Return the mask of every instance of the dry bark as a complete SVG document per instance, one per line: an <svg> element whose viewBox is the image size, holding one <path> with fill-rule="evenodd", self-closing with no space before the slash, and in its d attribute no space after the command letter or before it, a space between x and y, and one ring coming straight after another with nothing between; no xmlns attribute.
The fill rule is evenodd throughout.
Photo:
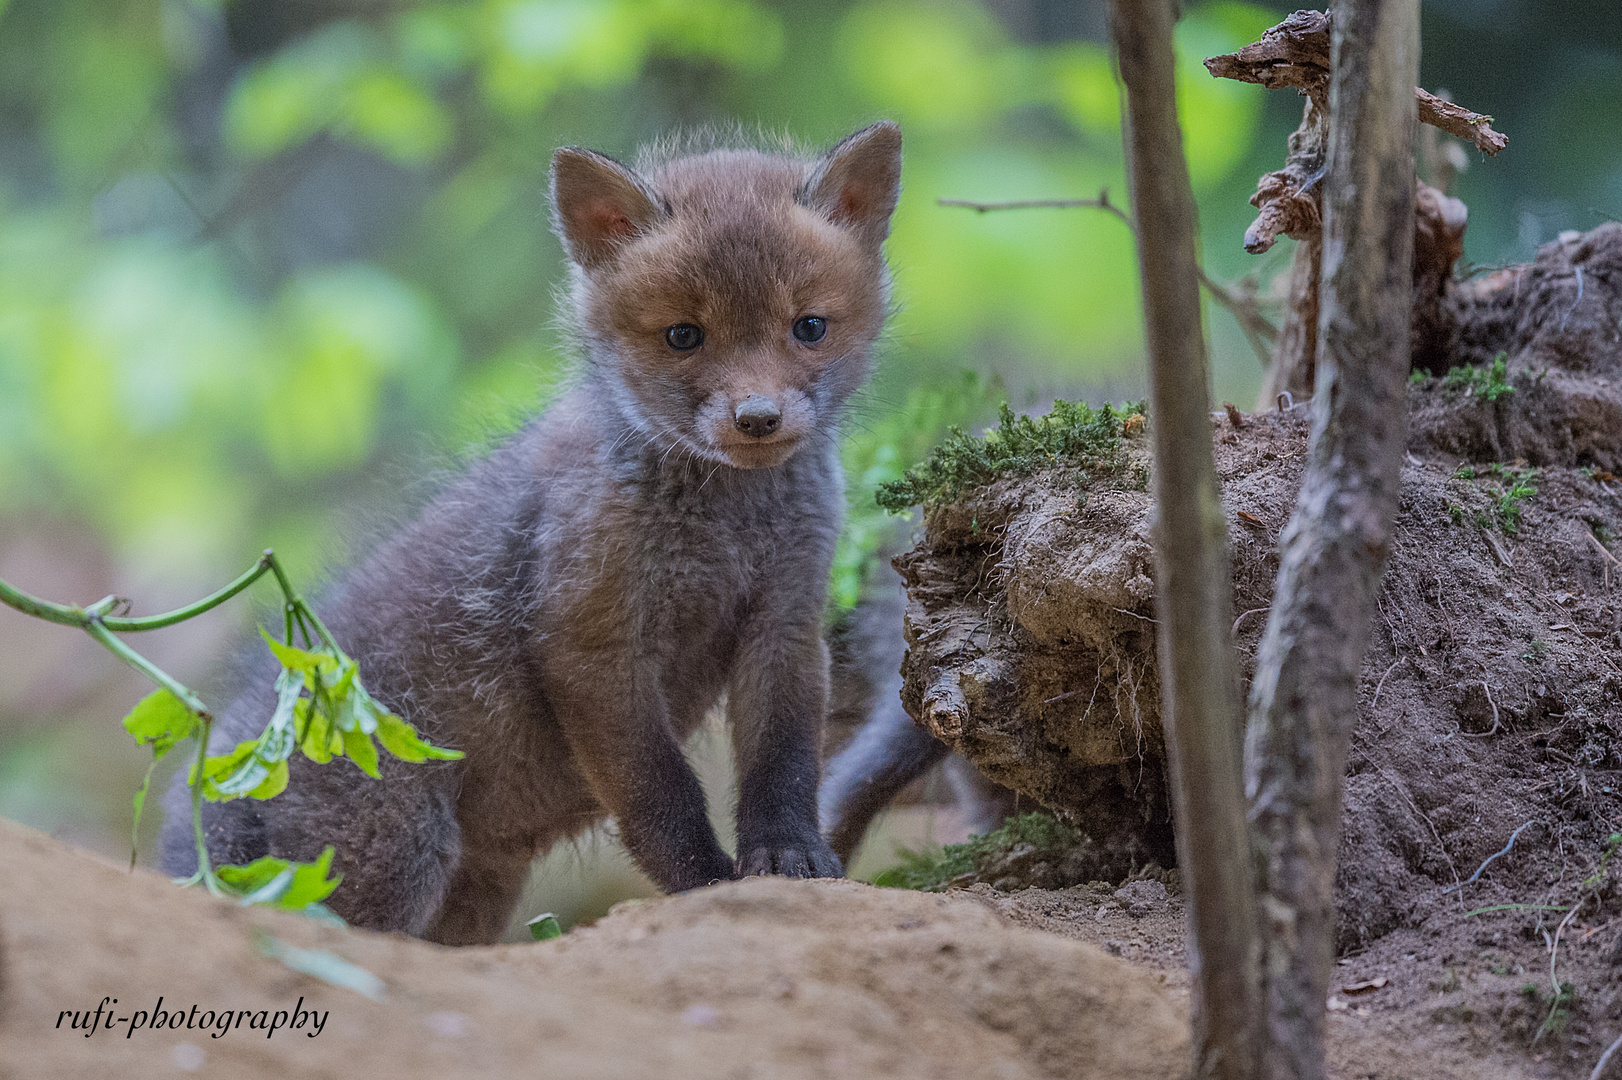
<svg viewBox="0 0 1622 1080"><path fill-rule="evenodd" d="M1254 43L1234 53L1209 58L1204 62L1213 76L1251 82L1269 88L1293 88L1308 99L1302 121L1290 138L1285 167L1261 177L1251 201L1259 213L1245 234L1244 248L1253 255L1267 252L1282 234L1302 242L1292 264L1288 305L1257 407L1270 407L1282 392L1300 399L1313 391L1315 371L1322 186L1327 121L1331 12L1297 11ZM1414 338L1415 366L1439 373L1443 354L1428 343L1445 341L1448 312L1444 294L1451 281L1451 267L1461 253L1466 214L1462 203L1422 186L1418 196ZM1415 88L1419 121L1468 140L1491 156L1505 148L1507 138L1491 128L1491 118Z"/></svg>
<svg viewBox="0 0 1622 1080"><path fill-rule="evenodd" d="M1398 502L1406 423L1406 389L1413 287L1415 83L1419 53L1417 0L1346 0L1334 22L1317 387L1311 447L1295 515L1281 539L1282 562L1251 692L1245 784L1258 845L1263 943L1262 981L1267 1019L1260 1074L1270 1080L1317 1080L1325 1075L1325 1002L1333 963L1335 858L1339 840L1343 776L1357 713L1357 690L1370 619L1379 590Z"/></svg>
<svg viewBox="0 0 1622 1080"><path fill-rule="evenodd" d="M1209 58L1205 64L1213 76L1299 91L1307 100L1299 126L1290 137L1284 166L1259 179L1250 202L1258 211L1244 235L1244 251L1261 256L1283 235L1299 242L1289 271L1289 298L1257 407L1268 410L1286 392L1296 400L1310 395L1314 386L1319 314L1320 238L1324 221L1322 202L1327 121L1328 63L1332 17L1323 11L1298 11L1235 54ZM1421 183L1414 223L1414 366L1438 373L1445 369L1445 351L1438 342L1447 342L1448 305L1445 295L1452 282L1453 265L1463 253L1466 218L1465 204ZM1507 142L1486 117L1414 88L1420 119L1496 155Z"/></svg>
<svg viewBox="0 0 1622 1080"><path fill-rule="evenodd" d="M1177 828L1177 846L1190 913L1195 1075L1233 1080L1249 1080L1253 1073L1258 1011L1253 887L1240 781L1240 750L1235 663L1227 632L1231 592L1225 524L1209 437L1209 375L1200 318L1195 208L1176 116L1171 0L1115 1L1111 21L1126 96L1128 153L1145 313L1153 422L1155 499L1159 515L1156 555L1163 711Z"/></svg>
<svg viewBox="0 0 1622 1080"><path fill-rule="evenodd" d="M1313 99L1320 109L1325 108L1330 80L1332 12L1299 10L1264 33L1260 40L1233 53L1209 58L1204 62L1212 76L1250 82L1270 88L1292 88ZM1495 155L1507 146L1507 138L1491 127L1493 116L1477 113L1416 87L1415 94L1419 121L1465 139L1489 155Z"/></svg>

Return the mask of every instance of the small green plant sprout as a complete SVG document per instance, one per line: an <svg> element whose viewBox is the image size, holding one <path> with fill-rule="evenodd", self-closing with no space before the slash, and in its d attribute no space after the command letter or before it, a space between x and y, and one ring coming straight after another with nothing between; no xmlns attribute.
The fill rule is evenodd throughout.
<svg viewBox="0 0 1622 1080"><path fill-rule="evenodd" d="M549 911L529 920L526 924L533 940L538 941L544 941L553 940L563 935L563 930L557 916Z"/></svg>
<svg viewBox="0 0 1622 1080"><path fill-rule="evenodd" d="M1544 991L1534 986L1523 988L1523 996L1527 996L1526 990L1531 989L1536 999L1549 1008L1548 1012L1532 1041L1534 1045L1546 1036L1560 1036L1569 1023L1572 1011L1579 999L1575 985L1567 980L1563 980L1551 991Z"/></svg>
<svg viewBox="0 0 1622 1080"><path fill-rule="evenodd" d="M1121 443L1127 434L1142 427L1143 403L1093 408L1086 404L1056 400L1050 413L1040 418L1015 414L1005 401L1000 408L998 425L977 439L954 425L926 460L908 470L897 480L880 485L876 497L879 506L892 513L905 515L915 506L945 505L957 500L965 490L986 484L1001 476L1027 476L1044 467L1063 466L1079 470L1084 481L1092 474L1114 474L1126 465Z"/></svg>
<svg viewBox="0 0 1622 1080"><path fill-rule="evenodd" d="M123 726L138 744L150 746L154 759L134 797L131 866L143 809L155 766L179 743L195 738L197 751L187 776L199 870L181 885L202 884L216 895L293 910L326 911L320 906L341 880L331 873L332 847L307 864L267 856L244 866L213 866L203 835L201 803L242 798L271 799L287 788L290 756L296 751L320 764L345 755L370 777L379 777L377 744L405 762L461 758L461 753L424 742L413 727L372 698L359 680L358 668L295 589L271 550L266 550L256 564L225 587L190 605L157 616L127 617L128 602L112 595L84 608L34 598L0 579L0 601L32 617L80 629L159 686L124 717ZM116 635L170 627L211 610L236 596L269 573L280 586L283 598L284 640L260 631L283 668L275 683L278 702L262 734L219 756L207 753L214 717L194 693L126 644Z"/></svg>
<svg viewBox="0 0 1622 1080"><path fill-rule="evenodd" d="M1514 392L1514 387L1507 381L1507 354L1501 351L1491 363L1479 366L1461 366L1448 371L1443 380L1443 385L1450 388L1463 388L1468 395L1479 397L1491 404L1500 398Z"/></svg>
<svg viewBox="0 0 1622 1080"><path fill-rule="evenodd" d="M1609 862L1622 851L1622 832L1613 832L1604 840L1599 864L1594 874L1583 882L1583 889L1591 889L1600 885L1605 879Z"/></svg>
<svg viewBox="0 0 1622 1080"><path fill-rule="evenodd" d="M1466 463L1456 469L1451 478L1462 481L1481 481L1490 496L1490 502L1482 509L1472 512L1461 503L1448 501L1443 505L1454 524L1462 524L1467 518L1483 529L1497 528L1511 536L1518 534L1524 501L1537 493L1537 469L1526 467L1523 461L1510 464L1494 463L1479 467Z"/></svg>
<svg viewBox="0 0 1622 1080"><path fill-rule="evenodd" d="M1548 651L1548 644L1540 640L1534 639L1530 642L1528 650L1521 658L1535 664L1541 663Z"/></svg>
<svg viewBox="0 0 1622 1080"><path fill-rule="evenodd" d="M1415 369L1410 372L1409 381L1410 385L1421 385L1427 382L1429 378L1429 373L1423 369Z"/></svg>

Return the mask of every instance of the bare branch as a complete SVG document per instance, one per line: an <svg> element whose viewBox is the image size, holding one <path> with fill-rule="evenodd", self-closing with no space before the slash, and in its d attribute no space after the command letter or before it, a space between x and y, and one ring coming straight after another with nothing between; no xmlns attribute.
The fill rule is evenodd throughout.
<svg viewBox="0 0 1622 1080"><path fill-rule="evenodd" d="M1102 189L1095 199L1077 198L1060 198L1017 200L997 202L977 202L969 200L952 198L941 198L936 201L938 206L966 208L981 213L1000 210L1092 208L1102 210L1115 216L1130 228L1135 228L1129 215L1110 201L1107 189Z"/></svg>
<svg viewBox="0 0 1622 1080"><path fill-rule="evenodd" d="M1507 137L1490 127L1493 117L1471 111L1417 87L1418 120L1471 142L1480 150L1493 157L1507 146Z"/></svg>
<svg viewBox="0 0 1622 1080"><path fill-rule="evenodd" d="M1245 295L1238 288L1226 285L1210 277L1201 267L1197 267L1199 280L1214 301L1227 310L1233 316L1264 368L1271 362L1271 345L1278 335L1277 329L1261 312L1259 303L1253 294ZM1001 210L1089 208L1102 210L1113 215L1136 234L1136 225L1127 213L1110 201L1106 187L1096 198L1057 198L983 202L957 198L937 198L937 206L970 209L982 214Z"/></svg>

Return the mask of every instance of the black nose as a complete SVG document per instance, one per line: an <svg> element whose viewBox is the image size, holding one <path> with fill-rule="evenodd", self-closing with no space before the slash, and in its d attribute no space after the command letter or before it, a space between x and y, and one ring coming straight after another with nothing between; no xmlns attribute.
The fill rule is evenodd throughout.
<svg viewBox="0 0 1622 1080"><path fill-rule="evenodd" d="M735 425L739 430L753 438L763 438L775 432L781 426L781 412L775 400L759 395L751 395L738 406L735 412Z"/></svg>

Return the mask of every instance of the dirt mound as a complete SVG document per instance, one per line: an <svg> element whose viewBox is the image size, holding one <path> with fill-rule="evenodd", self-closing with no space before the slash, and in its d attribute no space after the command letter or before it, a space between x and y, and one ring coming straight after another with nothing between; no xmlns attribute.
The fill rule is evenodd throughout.
<svg viewBox="0 0 1622 1080"><path fill-rule="evenodd" d="M1622 877L1602 866L1622 824L1622 487L1622 271L1622 225L1549 245L1535 263L1456 286L1456 359L1480 362L1414 381L1402 502L1368 653L1346 789L1337 892L1341 954L1368 949L1391 932L1408 929L1456 967L1502 951L1511 935L1539 944L1556 962L1521 980L1527 1004L1500 1026L1544 1051L1566 1027L1577 1044L1622 1022ZM1090 836L1092 862L1079 873L1116 882L1150 862L1173 866L1155 647L1148 439L1136 431L1126 436L1127 469L1081 482L1062 462L1031 477L1000 479L926 512L922 544L896 560L910 592L903 701L917 720L996 779L1064 814ZM1306 406L1212 424L1233 562L1235 643L1249 681L1278 568L1278 536L1293 511L1309 433ZM1536 964L1482 960L1482 970ZM1514 846L1470 880L1514 836Z"/></svg>
<svg viewBox="0 0 1622 1080"><path fill-rule="evenodd" d="M601 922L547 943L454 950L402 937L329 927L301 917L233 906L144 871L132 874L17 825L0 820L0 1073L27 1077L165 1076L192 1070L222 1076L659 1078L933 1077L995 1078L1086 1077L1154 1080L1187 1075L1186 1017L1180 995L1163 989L1164 977L1141 971L1088 945L1013 925L971 899L876 889L854 883L759 879L624 905ZM291 948L333 953L382 979L379 1002L303 974L263 953ZM62 1010L92 1013L106 996L116 1019L145 1011L147 1027L128 1034L129 1020L85 1035ZM228 1010L248 1010L251 1018L222 1035L185 1023ZM315 1019L265 1035L278 1010L294 1011L301 1001L324 1025L313 1039ZM159 997L173 1020L162 1032L149 1027Z"/></svg>

